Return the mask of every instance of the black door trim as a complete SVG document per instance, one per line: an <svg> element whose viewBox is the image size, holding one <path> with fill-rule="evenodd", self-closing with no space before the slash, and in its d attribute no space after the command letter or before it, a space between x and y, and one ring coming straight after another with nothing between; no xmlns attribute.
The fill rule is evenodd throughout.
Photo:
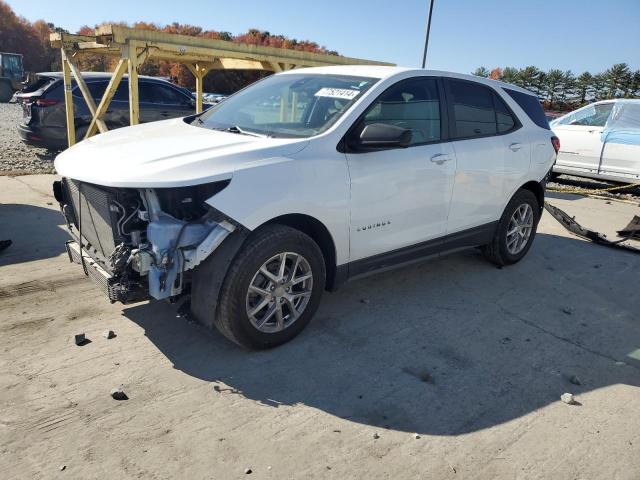
<svg viewBox="0 0 640 480"><path fill-rule="evenodd" d="M455 250L487 244L493 239L499 221L495 221L480 226L454 233L435 239L354 261L338 267L335 287L349 279L377 271L409 263Z"/></svg>

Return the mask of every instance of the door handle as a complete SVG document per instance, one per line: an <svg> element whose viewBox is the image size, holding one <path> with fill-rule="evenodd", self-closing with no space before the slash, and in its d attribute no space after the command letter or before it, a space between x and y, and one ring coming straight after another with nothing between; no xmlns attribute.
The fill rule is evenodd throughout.
<svg viewBox="0 0 640 480"><path fill-rule="evenodd" d="M435 154L437 155L433 155L430 159L430 161L439 165L441 165L446 162L451 160L450 156L446 154Z"/></svg>
<svg viewBox="0 0 640 480"><path fill-rule="evenodd" d="M509 149L515 152L521 149L522 148L522 144L518 143L513 143L509 145Z"/></svg>

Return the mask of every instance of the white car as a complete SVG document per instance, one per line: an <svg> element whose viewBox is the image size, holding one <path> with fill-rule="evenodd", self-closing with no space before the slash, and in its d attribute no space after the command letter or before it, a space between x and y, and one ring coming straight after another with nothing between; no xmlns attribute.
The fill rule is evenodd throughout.
<svg viewBox="0 0 640 480"><path fill-rule="evenodd" d="M615 99L593 103L559 118L551 122L551 127L560 140L561 146L553 172L623 182L633 182L640 179L640 100L624 99Z"/></svg>
<svg viewBox="0 0 640 480"><path fill-rule="evenodd" d="M346 281L370 272L468 247L481 246L488 259L500 266L515 263L526 254L532 243L543 206L545 180L556 157L553 137L537 98L522 88L468 75L393 67L345 66L293 70L260 80L202 114L111 131L83 141L58 156L55 165L63 180L53 186L73 239L66 245L71 260L82 264L85 272L103 286L111 301L127 302L147 298L175 300L189 294L191 314L206 326L215 326L230 339L247 348L268 348L290 340L307 325L317 310L323 290L334 290Z"/></svg>

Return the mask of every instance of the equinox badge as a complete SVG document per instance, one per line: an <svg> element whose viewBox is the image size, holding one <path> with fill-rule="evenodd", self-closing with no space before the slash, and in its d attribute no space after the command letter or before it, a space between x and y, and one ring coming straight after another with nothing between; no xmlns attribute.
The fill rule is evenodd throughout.
<svg viewBox="0 0 640 480"><path fill-rule="evenodd" d="M368 226L357 227L357 232L374 229L375 228L383 227L384 226L389 225L392 223L389 221L382 221L384 222L379 222L374 224L366 225Z"/></svg>

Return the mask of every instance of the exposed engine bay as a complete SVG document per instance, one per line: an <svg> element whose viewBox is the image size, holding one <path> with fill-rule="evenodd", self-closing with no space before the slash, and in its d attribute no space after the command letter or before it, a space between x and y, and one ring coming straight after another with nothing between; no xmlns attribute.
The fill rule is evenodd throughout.
<svg viewBox="0 0 640 480"><path fill-rule="evenodd" d="M204 202L228 185L229 180L187 187L158 189L110 188L65 178L54 183L54 193L61 206L72 239L66 243L70 260L82 265L85 273L103 288L110 300L126 303L151 297L157 299L174 299L189 290L189 272L207 258L238 225Z"/></svg>

